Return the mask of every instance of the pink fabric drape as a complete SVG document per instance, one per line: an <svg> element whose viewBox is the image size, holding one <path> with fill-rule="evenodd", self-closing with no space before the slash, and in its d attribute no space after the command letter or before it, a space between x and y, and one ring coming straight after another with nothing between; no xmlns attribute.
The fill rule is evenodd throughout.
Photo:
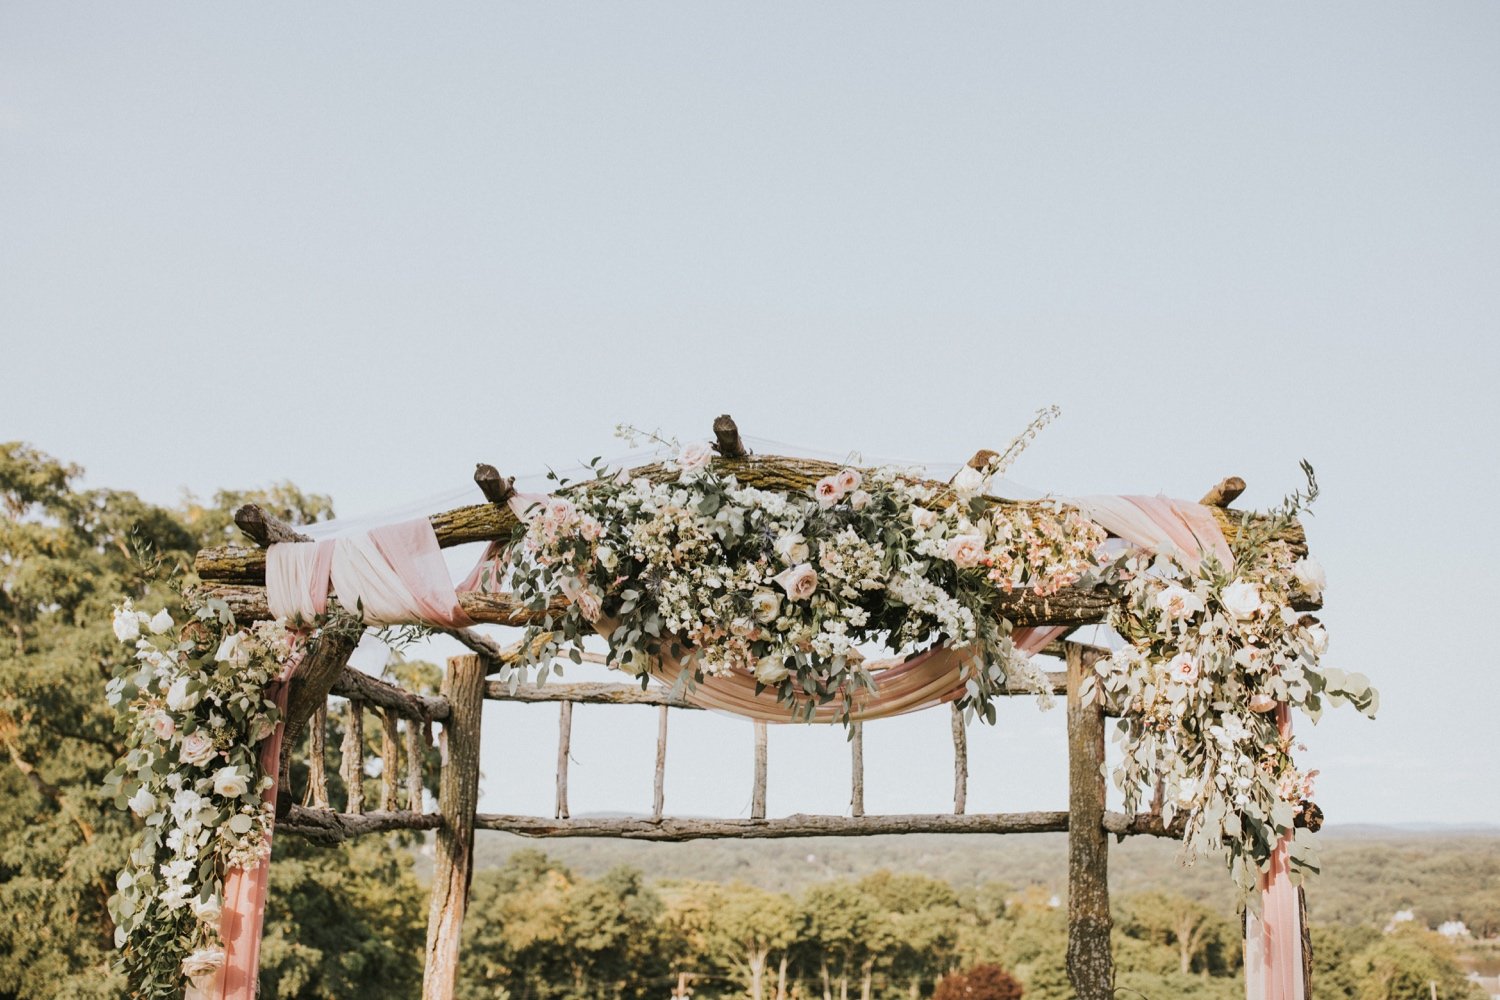
<svg viewBox="0 0 1500 1000"><path fill-rule="evenodd" d="M1269 869L1260 874L1261 915L1247 914L1245 951L1247 1000L1305 1000L1300 904L1297 888L1290 879L1290 850L1292 834L1282 836L1273 850ZM1282 740L1290 739L1292 731L1290 707L1285 703L1278 703L1276 710L1278 730Z"/></svg>

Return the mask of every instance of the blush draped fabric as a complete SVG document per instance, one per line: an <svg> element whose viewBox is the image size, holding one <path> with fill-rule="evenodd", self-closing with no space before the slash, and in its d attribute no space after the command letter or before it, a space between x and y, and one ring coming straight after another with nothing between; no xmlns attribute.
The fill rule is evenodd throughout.
<svg viewBox="0 0 1500 1000"><path fill-rule="evenodd" d="M1291 834L1281 837L1272 853L1269 870L1260 874L1261 915L1247 911L1245 931L1246 1000L1306 1000L1303 967L1300 902L1297 888L1290 879L1290 858ZM1292 731L1290 708L1285 702L1276 707L1276 719L1281 739L1289 739Z"/></svg>

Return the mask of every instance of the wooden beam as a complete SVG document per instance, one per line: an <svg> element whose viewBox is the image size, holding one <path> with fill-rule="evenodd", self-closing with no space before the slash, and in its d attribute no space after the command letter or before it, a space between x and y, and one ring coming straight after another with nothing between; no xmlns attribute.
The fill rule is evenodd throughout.
<svg viewBox="0 0 1500 1000"><path fill-rule="evenodd" d="M322 631L312 642L295 671L288 694L281 762L282 774L286 773L292 749L297 746L307 721L318 708L325 705L331 688L347 665L350 656L358 644L362 631L348 627ZM237 621L245 622L237 615Z"/></svg>
<svg viewBox="0 0 1500 1000"><path fill-rule="evenodd" d="M667 753L668 724L669 706L664 704L658 708L658 729L653 787L653 796L652 819L658 821L662 818L664 806L664 776Z"/></svg>
<svg viewBox="0 0 1500 1000"><path fill-rule="evenodd" d="M954 814L961 815L966 811L966 802L968 771L965 713L955 701L951 706L951 724L954 753Z"/></svg>
<svg viewBox="0 0 1500 1000"><path fill-rule="evenodd" d="M556 771L555 817L565 819L569 817L568 800L568 775L573 703L564 700L559 707L559 730Z"/></svg>
<svg viewBox="0 0 1500 1000"><path fill-rule="evenodd" d="M1067 970L1078 1000L1112 1000L1114 983L1110 939L1112 925L1108 889L1108 842L1104 824L1106 781L1104 774L1104 716L1097 700L1085 706L1081 696L1082 682L1093 669L1093 658L1077 647L1068 648L1068 680L1067 713L1070 797L1069 820L1068 923Z"/></svg>
<svg viewBox="0 0 1500 1000"><path fill-rule="evenodd" d="M715 458L715 469L735 476L744 485L762 489L800 492L809 489L817 480L840 471L843 465L819 460L749 454L739 458ZM520 521L508 505L483 503L436 514L429 518L441 546L448 547L479 541L509 539ZM265 584L265 551L260 547L226 546L203 549L197 555L193 569L202 580L223 583ZM1294 520L1277 531L1276 538L1290 543L1299 555L1306 554L1306 538L1301 524ZM1215 507L1214 514L1231 542L1237 535L1243 513ZM664 463L632 469L633 473L655 481L670 481L678 474ZM931 505L941 508L956 502L956 496L940 481L920 480L938 491ZM1055 507L1056 500L1015 500L990 497L991 503L1022 508ZM585 480L568 490L587 490L592 480ZM1250 513L1251 522L1264 522L1266 515Z"/></svg>
<svg viewBox="0 0 1500 1000"><path fill-rule="evenodd" d="M424 756L430 744L430 722L409 717L406 721L406 762L407 768L406 787L407 809L414 812L422 811L424 803Z"/></svg>
<svg viewBox="0 0 1500 1000"><path fill-rule="evenodd" d="M1245 480L1237 476L1232 476L1226 478L1212 488L1200 501L1203 505L1218 508L1225 509L1244 492L1247 487Z"/></svg>
<svg viewBox="0 0 1500 1000"><path fill-rule="evenodd" d="M998 833L1061 832L1067 830L1067 812L1034 812L1011 814L868 815L860 817L813 815L797 815L773 819L695 819L668 817L658 821L642 818L574 818L567 821L525 816L482 814L476 818L476 827L538 838L601 837L673 842L715 838L766 839L832 836L869 836L910 833Z"/></svg>
<svg viewBox="0 0 1500 1000"><path fill-rule="evenodd" d="M357 699L390 711L403 718L442 721L449 715L450 707L446 698L419 695L347 666L339 674L329 693L352 699Z"/></svg>
<svg viewBox="0 0 1500 1000"><path fill-rule="evenodd" d="M323 846L334 846L352 837L365 834L398 830L431 830L440 827L442 817L437 814L426 814L410 811L378 811L353 815L340 813L324 808L310 808L294 804L287 816L276 823L276 834L291 833Z"/></svg>
<svg viewBox="0 0 1500 1000"><path fill-rule="evenodd" d="M569 683L550 683L538 685L522 684L512 691L506 681L490 681L485 684L485 697L491 700L533 703L570 702L578 704L616 704L647 705L687 709L699 709L697 705L671 696L667 689L654 685L644 690L635 684L591 682Z"/></svg>
<svg viewBox="0 0 1500 1000"><path fill-rule="evenodd" d="M345 784L346 792L345 813L358 814L364 811L363 779L364 775L363 716L363 702L351 698L346 704L346 724L341 750L340 775Z"/></svg>
<svg viewBox="0 0 1500 1000"><path fill-rule="evenodd" d="M484 666L480 657L469 655L449 658L442 687L452 709L443 727L445 757L439 784L439 800L442 822L438 828L423 983L423 1000L453 1000L459 963L460 943L473 867L473 838L480 760L480 743Z"/></svg>
<svg viewBox="0 0 1500 1000"><path fill-rule="evenodd" d="M851 816L856 817L864 816L864 771L863 748L863 723L856 721L849 724L849 739L851 750Z"/></svg>
<svg viewBox="0 0 1500 1000"><path fill-rule="evenodd" d="M325 809L329 808L329 795L326 768L327 707L326 703L317 709L309 723L307 760L309 772L309 793L311 805L316 808Z"/></svg>
<svg viewBox="0 0 1500 1000"><path fill-rule="evenodd" d="M751 820L764 820L766 812L766 794L768 754L767 749L768 737L766 721L754 720L753 725L754 747L754 768L751 811Z"/></svg>
<svg viewBox="0 0 1500 1000"><path fill-rule="evenodd" d="M747 457L750 453L742 441L738 427L731 416L724 414L716 418L713 423L713 430L716 440L715 447L721 456L728 459L738 459Z"/></svg>
<svg viewBox="0 0 1500 1000"><path fill-rule="evenodd" d="M313 539L272 515L257 504L248 503L235 510L232 516L237 526L259 546L266 547L272 544L284 542L305 542Z"/></svg>
<svg viewBox="0 0 1500 1000"><path fill-rule="evenodd" d="M395 811L398 807L397 797L400 786L400 746L398 724L398 715L390 709L384 709L380 713L382 731L381 754L382 769L381 780L381 811Z"/></svg>

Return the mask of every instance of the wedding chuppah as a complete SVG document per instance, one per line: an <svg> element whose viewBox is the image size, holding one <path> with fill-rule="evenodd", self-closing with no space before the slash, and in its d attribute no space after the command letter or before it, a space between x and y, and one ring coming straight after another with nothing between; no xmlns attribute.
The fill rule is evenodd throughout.
<svg viewBox="0 0 1500 1000"><path fill-rule="evenodd" d="M1218 858L1245 895L1247 998L1306 1000L1309 965L1299 895L1321 816L1291 728L1294 708L1315 721L1326 706L1347 702L1373 716L1378 698L1364 678L1323 665L1322 567L1309 555L1299 516L1318 496L1315 477L1266 513L1230 511L1244 483L1227 479L1200 502L1138 495L1016 498L1000 477L1055 411L1045 411L1003 451L982 451L955 471L753 454L727 416L714 423L714 442L663 441L648 461L592 462L577 476L525 492L487 465L475 477L486 502L349 530L287 525L254 507L235 518L256 545L203 550L181 622L166 610L119 606L114 632L136 655L107 688L132 742L110 781L118 803L142 818L142 832L110 905L136 996L253 997L272 830L328 841L388 829L436 830L437 852L424 997L451 998L476 827L555 836L796 836L901 831L996 832L1069 831L1069 974L1079 998L1110 996L1107 834L1180 837L1189 856ZM557 818L476 815L480 700L484 698L561 701L566 731L574 701L657 704L662 716L651 818L580 822L566 818L566 754L561 754ZM764 726L807 723L849 726L857 749L865 722L945 705L954 715L955 813L935 816L866 817L859 793L850 817L765 817ZM1060 813L966 815L963 725L995 719L995 698L1030 695L1045 706L1065 694L1070 758L1070 808ZM670 708L710 709L757 726L757 798L749 820L690 821L664 815L660 797ZM397 627L456 635L475 655L451 659L440 697L416 695L349 669L345 662L365 629ZM350 732L362 732L364 708L377 712L382 728L380 808L364 809L363 737L346 742L344 808L332 809L322 760L330 694L347 699ZM554 663L590 659L620 672L618 685L544 684ZM437 813L424 809L425 757L435 723L444 737ZM478 548L473 566L456 582L442 553L461 544ZM1121 760L1105 774L1105 718L1116 718ZM289 788L290 762L305 740L305 788ZM1107 781L1123 792L1123 813L1105 811ZM502 642L482 626L521 630ZM1047 672L1043 656L1060 657L1066 671Z"/></svg>

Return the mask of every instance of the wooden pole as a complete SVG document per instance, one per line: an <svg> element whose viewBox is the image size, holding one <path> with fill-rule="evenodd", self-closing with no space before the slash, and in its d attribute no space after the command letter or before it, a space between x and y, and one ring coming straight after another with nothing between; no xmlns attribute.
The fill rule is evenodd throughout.
<svg viewBox="0 0 1500 1000"><path fill-rule="evenodd" d="M864 816L864 774L862 722L850 722L851 768L851 815L855 817Z"/></svg>
<svg viewBox="0 0 1500 1000"><path fill-rule="evenodd" d="M328 782L326 771L325 757L326 753L327 707L326 703L315 711L310 723L308 746L308 757L310 800L314 808L329 808Z"/></svg>
<svg viewBox="0 0 1500 1000"><path fill-rule="evenodd" d="M573 702L561 702L559 713L559 730L556 773L555 818L565 819L569 818L568 799L568 774Z"/></svg>
<svg viewBox="0 0 1500 1000"><path fill-rule="evenodd" d="M450 703L450 717L443 725L444 760L439 783L439 802L442 821L436 836L436 854L429 919L422 1000L453 1000L459 961L461 935L472 872L472 853L480 759L480 741L485 661L474 654L449 658L442 688Z"/></svg>
<svg viewBox="0 0 1500 1000"><path fill-rule="evenodd" d="M388 708L380 712L382 728L382 747L381 751L382 771L381 811L394 811L398 809L398 797L400 786L400 742L398 728L398 716Z"/></svg>
<svg viewBox="0 0 1500 1000"><path fill-rule="evenodd" d="M767 725L764 721L756 720L754 724L754 781L752 797L751 820L764 820L766 815L767 742Z"/></svg>
<svg viewBox="0 0 1500 1000"><path fill-rule="evenodd" d="M965 814L968 768L966 737L966 728L963 709L955 702L951 706L951 720L954 751L954 813L958 815Z"/></svg>
<svg viewBox="0 0 1500 1000"><path fill-rule="evenodd" d="M1106 788L1104 773L1104 717L1098 700L1085 707L1080 694L1082 681L1093 666L1093 654L1069 643L1066 652L1068 683L1067 706L1070 793L1069 824L1069 868L1067 969L1078 1000L1110 1000L1113 994L1113 972L1110 942L1112 924L1108 888L1108 842L1103 823Z"/></svg>
<svg viewBox="0 0 1500 1000"><path fill-rule="evenodd" d="M662 819L664 807L664 775L666 763L669 707L661 704L658 709L658 729L653 789L652 819L658 821Z"/></svg>
<svg viewBox="0 0 1500 1000"><path fill-rule="evenodd" d="M407 810L414 812L421 812L423 808L424 784L423 758L430 741L427 722L417 719L406 719L407 787Z"/></svg>
<svg viewBox="0 0 1500 1000"><path fill-rule="evenodd" d="M346 802L344 812L357 815L364 810L363 783L364 772L363 767L363 703L355 698L347 701L347 721L341 751L341 764L340 771L346 787Z"/></svg>

